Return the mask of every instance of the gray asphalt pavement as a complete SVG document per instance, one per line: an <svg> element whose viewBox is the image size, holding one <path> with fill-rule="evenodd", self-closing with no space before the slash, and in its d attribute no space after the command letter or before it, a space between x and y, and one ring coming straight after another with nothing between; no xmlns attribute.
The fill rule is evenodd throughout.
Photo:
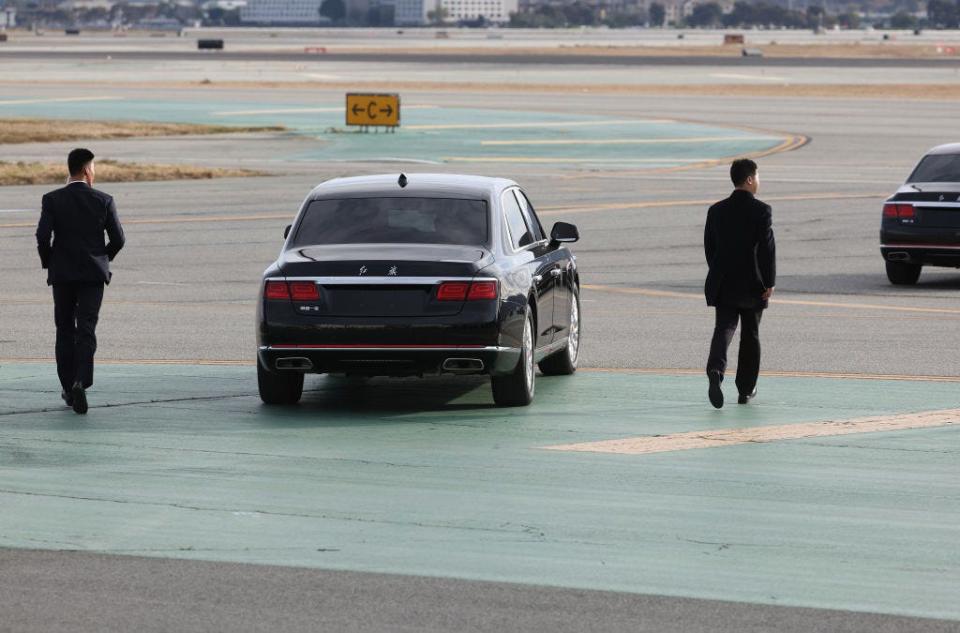
<svg viewBox="0 0 960 633"><path fill-rule="evenodd" d="M597 630L628 633L710 633L721 630L743 633L900 633L907 631L944 633L960 631L960 623L919 618L633 594L433 578L173 560L74 553L0 550L0 603L4 604L0 632L41 633L52 631L139 631L143 633L221 631L315 631L362 632L385 631L433 632L538 631L562 633Z"/></svg>
<svg viewBox="0 0 960 633"><path fill-rule="evenodd" d="M592 66L660 67L693 66L735 68L784 68L795 67L844 68L881 68L904 69L927 68L955 68L960 66L960 58L909 58L783 57L739 56L735 52L728 56L694 55L632 55L604 54L590 55L557 53L545 54L517 53L484 54L481 63L499 65L569 65ZM210 61L212 56L222 61L245 62L305 62L334 65L346 62L397 63L443 65L474 64L478 62L477 54L452 52L434 53L400 52L378 53L333 52L322 55L314 53L295 53L275 51L134 51L105 49L76 51L20 50L0 51L0 59L21 60L99 60L108 54L114 61Z"/></svg>
<svg viewBox="0 0 960 633"><path fill-rule="evenodd" d="M583 367L702 369L714 318L702 300L702 225L707 205L730 191L725 164L675 171L507 163L419 164L384 162L325 162L291 159L320 140L280 134L207 139L158 139L95 143L97 155L130 160L252 166L277 174L256 179L102 185L116 197L129 236L100 318L98 358L105 360L159 359L250 362L254 353L253 307L260 273L278 255L282 231L312 185L333 176L388 171L456 171L513 177L525 186L547 223L562 219L577 223L583 238L575 247L583 279ZM773 205L779 264L778 299L763 318L764 371L926 375L957 375L954 339L959 317L960 272L927 270L916 287L894 288L886 282L877 244L881 205L928 147L955 139L956 104L938 101L617 96L573 92L550 95L485 90L474 93L418 92L403 95L407 104L690 120L806 135L811 141L798 150L760 158L762 194ZM859 613L427 578L53 552L0 551L0 631L204 630L497 631L957 631L959 623ZM53 356L52 303L37 261L32 228L44 187L4 187L0 204L0 265L5 277L0 304L0 362ZM267 108L304 99L300 90L292 88L204 92L163 90L180 99L258 100ZM60 159L74 143L4 147L4 160ZM104 93L98 86L47 86L33 92L46 95L93 96ZM308 97L319 102L342 99L342 91L311 90ZM112 85L109 93L121 97L150 92L142 87ZM22 63L40 63L48 53L16 53ZM431 68L409 58L411 73ZM533 66L512 72L538 73ZM402 80L404 68L390 67Z"/></svg>

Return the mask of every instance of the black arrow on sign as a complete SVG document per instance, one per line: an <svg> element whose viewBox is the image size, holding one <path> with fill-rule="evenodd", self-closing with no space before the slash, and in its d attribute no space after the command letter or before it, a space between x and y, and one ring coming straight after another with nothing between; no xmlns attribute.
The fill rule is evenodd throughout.
<svg viewBox="0 0 960 633"><path fill-rule="evenodd" d="M356 104L352 107L352 111L355 116L357 116L364 110L357 104Z"/></svg>
<svg viewBox="0 0 960 633"><path fill-rule="evenodd" d="M392 115L393 111L392 107L388 104L387 104L386 108L381 108L380 111L381 113L385 113L388 117Z"/></svg>

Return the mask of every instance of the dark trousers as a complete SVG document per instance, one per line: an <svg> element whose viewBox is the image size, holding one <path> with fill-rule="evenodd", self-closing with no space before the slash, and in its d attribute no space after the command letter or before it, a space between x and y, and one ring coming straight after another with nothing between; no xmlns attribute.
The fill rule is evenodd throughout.
<svg viewBox="0 0 960 633"><path fill-rule="evenodd" d="M104 283L65 283L52 285L55 309L57 371L63 389L69 391L75 382L80 382L86 389L93 384L94 358L97 345L95 332L104 291Z"/></svg>
<svg viewBox="0 0 960 633"><path fill-rule="evenodd" d="M707 372L717 371L723 377L727 364L727 352L739 322L742 326L736 378L736 385L740 394L750 394L756 385L759 371L761 349L759 335L759 326L763 311L762 307L747 309L717 305L715 326L707 366Z"/></svg>

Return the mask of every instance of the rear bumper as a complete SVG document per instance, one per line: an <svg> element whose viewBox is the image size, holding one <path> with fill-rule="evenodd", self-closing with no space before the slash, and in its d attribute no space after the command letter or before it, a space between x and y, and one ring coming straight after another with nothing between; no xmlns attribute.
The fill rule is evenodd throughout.
<svg viewBox="0 0 960 633"><path fill-rule="evenodd" d="M952 245L909 242L881 243L881 254L885 261L935 266L952 267L960 267L960 245Z"/></svg>
<svg viewBox="0 0 960 633"><path fill-rule="evenodd" d="M474 345L321 345L290 345L260 345L258 352L260 363L270 371L292 371L304 373L328 373L376 376L409 376L439 374L444 373L502 375L514 370L520 357L520 348Z"/></svg>

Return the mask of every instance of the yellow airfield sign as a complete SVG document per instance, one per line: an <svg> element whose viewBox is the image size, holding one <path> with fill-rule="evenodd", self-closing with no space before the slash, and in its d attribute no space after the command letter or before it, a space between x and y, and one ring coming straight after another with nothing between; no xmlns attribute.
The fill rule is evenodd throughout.
<svg viewBox="0 0 960 633"><path fill-rule="evenodd" d="M398 94L371 94L349 93L346 97L346 124L361 126L381 126L396 127L400 125L400 98Z"/></svg>

